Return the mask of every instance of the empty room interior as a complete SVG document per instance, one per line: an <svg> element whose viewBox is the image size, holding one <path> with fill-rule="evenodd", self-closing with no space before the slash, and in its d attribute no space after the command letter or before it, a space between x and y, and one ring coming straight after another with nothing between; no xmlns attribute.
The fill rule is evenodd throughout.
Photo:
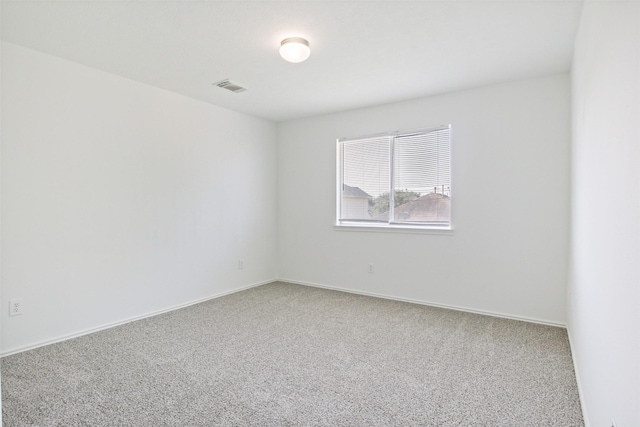
<svg viewBox="0 0 640 427"><path fill-rule="evenodd" d="M136 425L313 426L541 426L640 427L640 1L553 1L1 1L1 16L1 342L2 423L6 426Z"/></svg>

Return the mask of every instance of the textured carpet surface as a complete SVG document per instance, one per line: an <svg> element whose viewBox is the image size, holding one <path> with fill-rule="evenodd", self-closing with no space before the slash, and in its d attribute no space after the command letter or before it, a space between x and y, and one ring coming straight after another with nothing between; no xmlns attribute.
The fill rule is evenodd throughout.
<svg viewBox="0 0 640 427"><path fill-rule="evenodd" d="M561 426L583 426L577 388L565 329L276 282L154 317L11 356L2 359L3 425L8 426Z"/></svg>

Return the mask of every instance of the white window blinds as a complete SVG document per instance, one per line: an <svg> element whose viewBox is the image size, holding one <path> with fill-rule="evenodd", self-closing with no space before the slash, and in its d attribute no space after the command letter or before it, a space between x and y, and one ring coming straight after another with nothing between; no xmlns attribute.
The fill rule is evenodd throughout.
<svg viewBox="0 0 640 427"><path fill-rule="evenodd" d="M390 136L385 136L351 141L342 145L342 169L343 175L341 203L341 219L348 220L371 221L382 221L381 219L377 219L370 214L370 203L374 197L389 191L390 185L390 165L389 158Z"/></svg>
<svg viewBox="0 0 640 427"><path fill-rule="evenodd" d="M450 126L432 129L359 138L339 140L339 175L338 224L378 223L412 225L423 227L450 227L451 189Z"/></svg>

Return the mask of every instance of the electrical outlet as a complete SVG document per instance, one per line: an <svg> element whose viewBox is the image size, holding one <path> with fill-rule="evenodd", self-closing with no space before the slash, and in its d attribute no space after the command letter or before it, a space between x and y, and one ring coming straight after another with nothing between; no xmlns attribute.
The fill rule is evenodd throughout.
<svg viewBox="0 0 640 427"><path fill-rule="evenodd" d="M10 311L9 315L12 316L18 315L22 315L23 313L23 301L20 297L20 299L13 299L9 301Z"/></svg>
<svg viewBox="0 0 640 427"><path fill-rule="evenodd" d="M374 266L373 264L369 264L368 267L368 273L370 274L374 274Z"/></svg>
<svg viewBox="0 0 640 427"><path fill-rule="evenodd" d="M244 268L244 264L243 260L238 260L238 269L241 270Z"/></svg>

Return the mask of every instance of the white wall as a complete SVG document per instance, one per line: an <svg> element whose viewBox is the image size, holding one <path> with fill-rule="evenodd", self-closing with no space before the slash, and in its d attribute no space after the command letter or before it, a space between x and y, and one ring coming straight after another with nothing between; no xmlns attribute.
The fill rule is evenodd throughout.
<svg viewBox="0 0 640 427"><path fill-rule="evenodd" d="M276 244L276 124L230 111L11 44L2 43L2 225L2 352L10 351L274 279L277 275ZM24 298L24 315L8 317L8 299ZM237 259L244 259L244 270L237 270Z"/></svg>
<svg viewBox="0 0 640 427"><path fill-rule="evenodd" d="M564 325L568 250L569 208L570 84L568 74L549 77L503 84L440 96L282 123L278 127L279 195L279 274L282 279L454 306ZM437 235L342 231L334 230L335 216L336 138L438 125L452 124L453 146L453 235ZM374 264L375 274L367 274L368 263Z"/></svg>
<svg viewBox="0 0 640 427"><path fill-rule="evenodd" d="M0 41L0 100L2 99L2 44ZM1 178L2 172L1 161L2 133L2 129L1 118L0 121L0 189L1 187ZM0 306L2 300L1 298L2 294L2 283L1 279L2 275L2 268L1 243L0 245ZM1 341L2 320L2 316L0 316L0 350L1 348ZM2 219L0 214L0 243L1 239ZM2 117L2 104L0 101L0 118ZM2 413L2 400L0 397L0 414ZM0 213L1 211L1 203L2 195L0 190ZM2 22L1 15L2 8L0 5L0 22ZM2 427L2 417L0 416L0 427ZM1 379L0 377L0 395L1 397Z"/></svg>
<svg viewBox="0 0 640 427"><path fill-rule="evenodd" d="M568 298L568 324L585 411L590 426L609 427L613 417L619 427L640 426L640 2L589 2L585 4L576 43L572 73L573 144L572 149L572 264Z"/></svg>

